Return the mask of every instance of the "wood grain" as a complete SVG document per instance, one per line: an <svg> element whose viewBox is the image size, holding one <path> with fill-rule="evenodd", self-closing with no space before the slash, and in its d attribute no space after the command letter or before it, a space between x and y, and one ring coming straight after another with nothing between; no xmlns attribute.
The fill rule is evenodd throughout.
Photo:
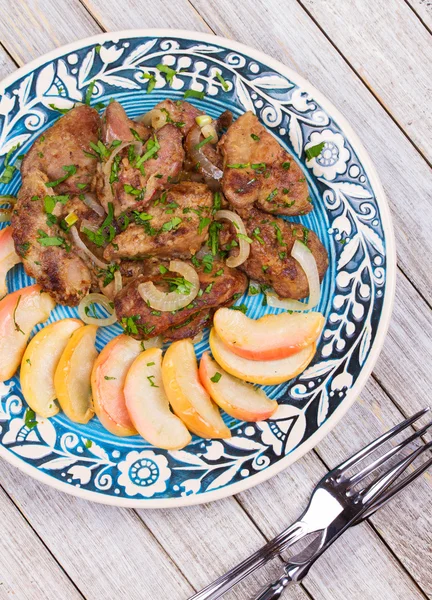
<svg viewBox="0 0 432 600"><path fill-rule="evenodd" d="M430 143L432 136L432 114L430 110L430 99L432 95L432 45L429 33L406 3L400 0L390 0L374 3L372 11L371 4L361 0L300 0L360 76L426 157L432 162L432 147ZM415 57L413 53L413 43L415 39Z"/></svg>
<svg viewBox="0 0 432 600"><path fill-rule="evenodd" d="M59 600L82 600L82 596L54 559L2 489L0 487L0 514L1 532L0 573L0 600L14 598L21 600Z"/></svg>
<svg viewBox="0 0 432 600"><path fill-rule="evenodd" d="M425 25L431 32L432 28L432 0L407 0L407 2L410 6L416 13Z"/></svg>
<svg viewBox="0 0 432 600"><path fill-rule="evenodd" d="M394 122L383 110L381 106L297 2L288 2L285 10L279 10L277 3L260 0L253 3L237 2L233 3L219 0L191 0L206 20L211 22L216 33L248 44L278 59L305 77L330 99L348 120L361 139L369 153L383 183L392 212L397 244L399 265L428 301L432 305L432 271L429 267L426 259L431 240L429 232L432 225L432 203L427 200L430 193L430 168ZM418 210L420 202L422 213L421 219Z"/></svg>
<svg viewBox="0 0 432 600"><path fill-rule="evenodd" d="M194 591L174 563L133 511L91 503L59 492L41 484L24 475L2 460L0 466L0 480L4 488L75 584L88 600L117 600L122 597L131 600L140 600L147 598L154 600L183 600ZM24 563L23 568L31 568L31 562L26 566L27 552L33 552L32 545L16 546L13 559ZM17 600L26 598L16 582L13 591ZM0 541L1 546L0 559L7 549L5 538L2 534ZM6 520L6 525L13 529L15 519L11 516ZM57 595L48 596L48 600L62 597L60 585ZM41 594L31 599L45 600L45 596ZM34 562L38 561L38 553L34 552ZM65 598L76 598L70 595Z"/></svg>
<svg viewBox="0 0 432 600"><path fill-rule="evenodd" d="M13 72L16 68L15 64L8 54L4 50L0 45L0 82L7 76Z"/></svg>

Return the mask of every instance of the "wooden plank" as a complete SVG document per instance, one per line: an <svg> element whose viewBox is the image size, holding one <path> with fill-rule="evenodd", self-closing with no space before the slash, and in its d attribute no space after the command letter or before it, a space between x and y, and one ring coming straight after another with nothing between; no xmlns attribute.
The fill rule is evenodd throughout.
<svg viewBox="0 0 432 600"><path fill-rule="evenodd" d="M0 21L0 38L3 44L14 59L20 66L59 46L70 43L75 40L99 33L100 29L79 1L59 0L54 3L49 0L2 0L2 17Z"/></svg>
<svg viewBox="0 0 432 600"><path fill-rule="evenodd" d="M0 44L0 82L17 68L15 64L8 54L7 54Z"/></svg>
<svg viewBox="0 0 432 600"><path fill-rule="evenodd" d="M430 397L429 393L432 385L432 376L430 367L432 355L432 348L431 344L432 332L431 311L410 284L405 276L399 272L397 283L397 292L392 319L387 337L379 359L375 368L374 373L396 404L406 415L419 410L430 403Z"/></svg>
<svg viewBox="0 0 432 600"><path fill-rule="evenodd" d="M187 578L195 588L200 589L237 564L263 545L266 541L239 504L232 498L205 505L164 511L138 511L141 518L170 555L175 558L177 564ZM224 600L243 600L251 597L268 582L278 576L281 568L281 561L275 560L240 584L228 594L224 596ZM293 590L291 598L297 600L306 600L309 596L299 587ZM271 499L267 498L267 505L271 504Z"/></svg>
<svg viewBox="0 0 432 600"><path fill-rule="evenodd" d="M154 600L183 600L194 591L172 561L133 511L88 502L59 492L24 475L4 461L0 461L0 479L4 488L69 576L88 600L116 600L121 597L136 600L147 598ZM52 585L52 596L31 596L32 600L63 598L60 585ZM43 553L31 550L36 563L43 560ZM30 570L22 555L17 553L24 569ZM69 594L66 598L76 598ZM18 596L19 600L27 598Z"/></svg>
<svg viewBox="0 0 432 600"><path fill-rule="evenodd" d="M59 600L82 600L82 596L54 559L2 489L0 487L0 520L1 524L0 547L0 599L13 598L17 600Z"/></svg>
<svg viewBox="0 0 432 600"><path fill-rule="evenodd" d="M432 515L430 509L430 499L432 495L432 477L426 474L408 488L395 500L372 517L371 521L387 544L419 584L426 595L432 597ZM387 430L402 420L402 416L379 385L372 378L357 402L340 424L318 445L317 452L327 465L332 468ZM427 422L426 416L419 424Z"/></svg>
<svg viewBox="0 0 432 600"><path fill-rule="evenodd" d="M430 32L432 29L432 4L431 0L407 0L408 3L429 30Z"/></svg>
<svg viewBox="0 0 432 600"><path fill-rule="evenodd" d="M363 524L345 533L325 554L314 566L304 583L305 588L313 597L322 600L345 600L349 598L356 600L374 600L378 598L396 600L419 600L425 597L401 567L398 562L368 524ZM313 487L328 470L314 453L309 453L287 470L268 481L239 495L239 500L252 518L259 526L267 538L273 537L296 519L305 507ZM339 426L339 431L343 426L343 421Z"/></svg>
<svg viewBox="0 0 432 600"><path fill-rule="evenodd" d="M208 28L187 0L177 0L174 6L171 0L158 0L158 2L148 2L144 3L139 0L124 0L120 11L117 3L100 0L81 0L87 9L104 30L121 30L133 28L163 28L190 29L207 32Z"/></svg>
<svg viewBox="0 0 432 600"><path fill-rule="evenodd" d="M259 0L253 3L232 2L216 0L192 0L195 7L212 26L216 33L248 44L280 60L304 76L332 101L349 121L362 140L376 167L384 186L392 210L399 256L399 265L428 300L432 303L432 271L428 266L426 257L431 246L432 204L427 199L430 193L430 169L396 125L300 6L295 2L289 3L289 10L280 10L278 3Z"/></svg>
<svg viewBox="0 0 432 600"><path fill-rule="evenodd" d="M432 49L430 34L407 4L400 0L389 0L372 4L359 0L347 0L336 2L330 2L326 0L300 0L367 85L380 100L427 158L432 162L432 149L430 142L432 135L432 118L430 108L430 99L432 95L431 77Z"/></svg>

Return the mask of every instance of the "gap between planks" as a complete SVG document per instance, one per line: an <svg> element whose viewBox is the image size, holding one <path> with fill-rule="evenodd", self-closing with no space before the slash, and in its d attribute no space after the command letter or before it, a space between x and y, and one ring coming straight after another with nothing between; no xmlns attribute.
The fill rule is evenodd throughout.
<svg viewBox="0 0 432 600"><path fill-rule="evenodd" d="M405 2L412 11L416 16L428 32L432 35L432 30L419 13L409 0L405 0Z"/></svg>

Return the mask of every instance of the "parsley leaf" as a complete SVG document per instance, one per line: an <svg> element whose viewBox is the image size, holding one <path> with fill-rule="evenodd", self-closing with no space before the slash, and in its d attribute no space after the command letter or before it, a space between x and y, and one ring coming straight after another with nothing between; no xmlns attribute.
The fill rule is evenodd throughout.
<svg viewBox="0 0 432 600"><path fill-rule="evenodd" d="M192 89L188 89L184 94L184 98L186 99L190 97L196 98L202 100L205 96L205 92L203 91L200 92Z"/></svg>
<svg viewBox="0 0 432 600"><path fill-rule="evenodd" d="M51 188L56 186L64 181L77 172L77 167L74 165L66 165L61 168L67 173L65 175L52 182L49 182L45 184L46 187Z"/></svg>
<svg viewBox="0 0 432 600"><path fill-rule="evenodd" d="M321 153L325 146L325 142L321 142L321 143L311 147L305 150L306 160L310 160L319 156Z"/></svg>
<svg viewBox="0 0 432 600"><path fill-rule="evenodd" d="M219 382L222 376L222 374L218 372L216 372L210 379L212 382L217 383Z"/></svg>

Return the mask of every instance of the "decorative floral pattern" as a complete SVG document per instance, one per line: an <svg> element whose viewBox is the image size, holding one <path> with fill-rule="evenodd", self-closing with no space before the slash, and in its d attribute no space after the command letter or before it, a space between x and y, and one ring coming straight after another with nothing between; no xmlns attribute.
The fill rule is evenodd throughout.
<svg viewBox="0 0 432 600"><path fill-rule="evenodd" d="M303 445L330 419L338 407L347 402L376 342L377 330L382 314L388 276L387 238L379 212L382 207L368 178L368 170L358 156L356 146L338 125L338 116L315 100L314 93L285 68L273 69L262 54L260 60L206 35L199 41L187 38L130 37L124 40L110 34L75 46L74 50L58 50L53 58L42 58L38 67L19 72L0 89L0 157L19 144L11 163L59 116L59 111L84 101L91 82L95 82L91 103L97 107L114 97L123 102L131 117L146 111L164 96L179 100L188 88L206 92L206 98L195 102L210 114L219 114L222 106L238 114L251 109L304 167L316 210L300 220L315 230L325 243L330 257L330 269L324 281L319 309L326 315L326 326L313 363L300 377L286 384L265 388L271 397L278 398L279 410L268 422L244 423L226 417L233 438L225 440L195 440L184 450L171 452L155 449L140 438L116 438L103 430L95 418L86 427L73 424L61 413L49 421L36 416L37 425L29 429L25 421L25 404L21 395L18 378L0 386L0 455L19 457L22 465L36 467L48 482L54 479L65 484L109 498L132 499L142 506L164 499L187 503L190 496L199 496L206 502L216 490L228 493L235 483L253 484L258 473L279 471L294 450L299 454ZM245 297L238 300L247 304L250 317L278 310L261 307L262 297ZM10 289L16 289L31 282L20 267L9 278ZM156 65L162 62L177 71L170 88ZM9 185L0 185L0 194L16 193L20 183L18 170ZM119 333L118 325L101 330L100 345ZM324 142L320 155L306 161L305 150ZM75 315L75 310L57 306L52 319ZM147 95L148 74L155 76L155 89ZM196 346L199 355L208 347L207 336Z"/></svg>

